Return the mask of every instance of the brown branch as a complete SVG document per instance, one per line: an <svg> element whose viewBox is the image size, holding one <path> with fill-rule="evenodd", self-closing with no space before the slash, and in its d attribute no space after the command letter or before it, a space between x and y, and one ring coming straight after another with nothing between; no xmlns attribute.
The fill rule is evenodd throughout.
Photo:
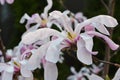
<svg viewBox="0 0 120 80"><path fill-rule="evenodd" d="M106 3L102 0L101 1L102 3L105 7L107 11L108 15L113 16L114 16L114 11L115 7L114 9L115 5L115 0L109 0L109 4L107 6ZM111 51L109 47L107 46L106 45L105 54L105 59L104 60L109 62L111 58L111 54L110 56ZM103 72L103 77L105 77L109 72L109 64L105 64ZM113 33L113 28L109 28L110 36L111 40L112 39Z"/></svg>
<svg viewBox="0 0 120 80"><path fill-rule="evenodd" d="M6 50L2 40L0 36L0 49L2 52L3 58L4 56L4 61L7 62L6 54Z"/></svg>
<svg viewBox="0 0 120 80"><path fill-rule="evenodd" d="M111 56L111 58L117 54L120 50L120 46Z"/></svg>

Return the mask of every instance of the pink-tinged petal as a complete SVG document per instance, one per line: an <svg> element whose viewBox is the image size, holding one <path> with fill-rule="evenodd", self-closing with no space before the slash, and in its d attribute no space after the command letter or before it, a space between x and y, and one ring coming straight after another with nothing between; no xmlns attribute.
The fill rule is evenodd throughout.
<svg viewBox="0 0 120 80"><path fill-rule="evenodd" d="M88 33L86 34L93 35L103 38L112 50L117 50L119 47L119 45L118 45L111 40L111 39L104 35L100 33L93 31L88 31L90 32L86 32Z"/></svg>
<svg viewBox="0 0 120 80"><path fill-rule="evenodd" d="M5 4L5 0L0 0L1 5L4 5Z"/></svg>
<svg viewBox="0 0 120 80"><path fill-rule="evenodd" d="M59 46L60 44L63 40L63 38L58 38L58 39L51 41L51 42L48 48L45 58L47 61L55 63L59 60L60 56L59 58L60 53L61 53L59 49L60 49Z"/></svg>
<svg viewBox="0 0 120 80"><path fill-rule="evenodd" d="M55 19L56 21L57 19L59 23L60 22L63 26L65 29L66 30L69 32L73 33L73 30L72 30L70 18L66 15L62 13L59 11L54 11L50 13L50 17L54 20Z"/></svg>
<svg viewBox="0 0 120 80"><path fill-rule="evenodd" d="M105 80L99 76L95 74L91 74L88 78L90 80Z"/></svg>
<svg viewBox="0 0 120 80"><path fill-rule="evenodd" d="M13 80L13 72L9 72L5 71L2 73L2 79L0 80Z"/></svg>
<svg viewBox="0 0 120 80"><path fill-rule="evenodd" d="M11 4L15 1L13 0L6 0L6 2L9 4Z"/></svg>
<svg viewBox="0 0 120 80"><path fill-rule="evenodd" d="M44 67L44 80L57 80L58 74L58 70L56 64L50 62L46 62L45 66Z"/></svg>
<svg viewBox="0 0 120 80"><path fill-rule="evenodd" d="M77 19L79 23L82 22L87 19L84 15L83 17L83 13L79 12L75 14L75 19Z"/></svg>
<svg viewBox="0 0 120 80"><path fill-rule="evenodd" d="M95 28L91 25L86 25L85 28L85 32L88 31L95 31Z"/></svg>
<svg viewBox="0 0 120 80"><path fill-rule="evenodd" d="M44 14L43 12L41 16L45 19L47 19L48 15L48 11L52 8L53 3L52 0L47 0L48 5L44 8Z"/></svg>
<svg viewBox="0 0 120 80"><path fill-rule="evenodd" d="M120 80L120 67L115 74L114 78L111 80Z"/></svg>
<svg viewBox="0 0 120 80"><path fill-rule="evenodd" d="M105 24L96 23L92 23L93 28L94 27L99 31L104 34L109 35L110 35L110 34L104 25Z"/></svg>
<svg viewBox="0 0 120 80"><path fill-rule="evenodd" d="M80 35L85 42L85 47L88 51L89 52L94 55L95 55L99 52L92 52L93 46L93 37L92 37L85 33L84 33L80 34Z"/></svg>
<svg viewBox="0 0 120 80"><path fill-rule="evenodd" d="M92 64L92 57L91 53L88 52L85 47L85 42L81 39L77 41L77 49L78 47L77 52L77 56L78 60L85 64L89 65Z"/></svg>
<svg viewBox="0 0 120 80"><path fill-rule="evenodd" d="M22 42L26 44L30 44L35 42L39 40L42 40L51 36L62 36L62 34L58 31L53 29L47 28L41 28L43 29L39 29L35 31L26 33L26 34L22 36Z"/></svg>
<svg viewBox="0 0 120 80"><path fill-rule="evenodd" d="M21 70L20 68L21 75L25 77L29 77L33 75L31 71L29 70L28 69L25 65L21 65Z"/></svg>

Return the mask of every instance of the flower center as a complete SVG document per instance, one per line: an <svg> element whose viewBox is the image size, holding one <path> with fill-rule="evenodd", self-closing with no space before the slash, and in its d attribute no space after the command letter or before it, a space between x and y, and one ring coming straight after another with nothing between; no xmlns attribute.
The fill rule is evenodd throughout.
<svg viewBox="0 0 120 80"><path fill-rule="evenodd" d="M43 27L44 26L45 26L47 22L46 18L45 20L44 18L41 23Z"/></svg>
<svg viewBox="0 0 120 80"><path fill-rule="evenodd" d="M20 70L20 63L17 63L16 61L12 62L14 63L14 70L15 72L19 72Z"/></svg>
<svg viewBox="0 0 120 80"><path fill-rule="evenodd" d="M70 40L74 41L75 37L76 39L76 34L68 32L67 35L67 36Z"/></svg>

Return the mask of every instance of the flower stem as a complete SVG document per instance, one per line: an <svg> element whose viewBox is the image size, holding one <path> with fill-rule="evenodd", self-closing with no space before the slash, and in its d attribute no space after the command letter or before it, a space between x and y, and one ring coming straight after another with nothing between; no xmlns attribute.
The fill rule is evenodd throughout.
<svg viewBox="0 0 120 80"><path fill-rule="evenodd" d="M108 15L113 16L114 16L114 8L115 10L114 6L115 8L115 0L109 0L109 4L108 5L106 4L105 3L103 0L101 0L102 3L105 7L107 11ZM105 56L104 60L108 62L110 61L111 56L110 55L111 51L109 47L107 45L105 51ZM103 77L105 77L109 72L109 64L105 64L103 72ZM113 29L111 28L109 29L110 35L111 40L112 39L113 33Z"/></svg>

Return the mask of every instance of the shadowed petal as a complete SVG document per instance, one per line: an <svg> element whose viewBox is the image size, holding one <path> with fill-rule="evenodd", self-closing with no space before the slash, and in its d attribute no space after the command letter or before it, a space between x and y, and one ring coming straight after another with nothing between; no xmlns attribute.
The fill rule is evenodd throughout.
<svg viewBox="0 0 120 80"><path fill-rule="evenodd" d="M40 67L40 56L39 58L40 54L39 56L40 53L37 53L35 50L32 54L32 55L28 61L26 67L27 65L28 70L35 70L35 69Z"/></svg>
<svg viewBox="0 0 120 80"><path fill-rule="evenodd" d="M94 55L95 55L99 52L95 51L97 52L92 52L93 46L93 37L92 37L85 33L84 33L80 34L80 35L85 42L85 47L88 51L89 52Z"/></svg>
<svg viewBox="0 0 120 80"><path fill-rule="evenodd" d="M77 58L83 63L88 65L92 64L92 55L86 50L85 46L85 42L81 39L77 41L77 49L78 47L77 52Z"/></svg>
<svg viewBox="0 0 120 80"><path fill-rule="evenodd" d="M96 23L92 23L93 28L94 27L99 31L104 34L109 35L110 35L108 31L104 25L105 24Z"/></svg>
<svg viewBox="0 0 120 80"><path fill-rule="evenodd" d="M44 80L57 80L58 74L58 70L56 64L50 62L46 62L45 66L44 67Z"/></svg>

